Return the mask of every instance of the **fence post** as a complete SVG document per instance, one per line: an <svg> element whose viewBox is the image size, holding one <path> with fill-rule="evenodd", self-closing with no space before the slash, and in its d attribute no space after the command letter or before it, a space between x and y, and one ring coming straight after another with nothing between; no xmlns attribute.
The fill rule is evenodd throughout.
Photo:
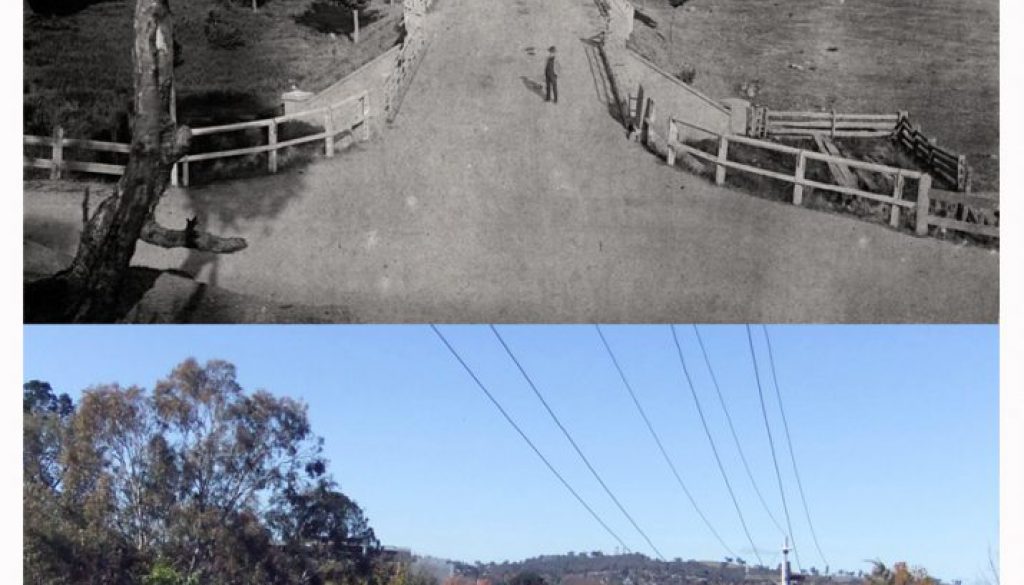
<svg viewBox="0 0 1024 585"><path fill-rule="evenodd" d="M716 167L716 185L723 185L726 177L726 167L723 163L727 160L728 144L728 137L724 134L720 136L718 154L718 163Z"/></svg>
<svg viewBox="0 0 1024 585"><path fill-rule="evenodd" d="M358 10L353 10L354 30L353 43L358 44L359 42L359 17Z"/></svg>
<svg viewBox="0 0 1024 585"><path fill-rule="evenodd" d="M190 165L186 158L186 160L180 164L182 164L182 186L188 187L190 183L190 175L189 171Z"/></svg>
<svg viewBox="0 0 1024 585"><path fill-rule="evenodd" d="M674 145L677 139L678 134L678 130L674 120L670 117L668 121L667 158L667 164L674 167L675 163L676 154Z"/></svg>
<svg viewBox="0 0 1024 585"><path fill-rule="evenodd" d="M63 163L63 144L64 132L62 127L58 125L54 129L52 139L53 140L51 157L53 165L50 171L50 180L56 180L61 178Z"/></svg>
<svg viewBox="0 0 1024 585"><path fill-rule="evenodd" d="M957 189L960 191L970 191L967 187L967 168L966 155L960 154L957 158Z"/></svg>
<svg viewBox="0 0 1024 585"><path fill-rule="evenodd" d="M898 138L899 133L901 132L906 124L908 124L909 115L908 111L898 111L897 114L898 118L893 132L893 136Z"/></svg>
<svg viewBox="0 0 1024 585"><path fill-rule="evenodd" d="M804 180L805 172L806 160L804 151L802 150L798 153L795 174L795 179L793 191L793 204L797 206L802 205L803 189L802 181Z"/></svg>
<svg viewBox="0 0 1024 585"><path fill-rule="evenodd" d="M364 140L368 141L371 137L370 132L370 128L368 118L369 114L367 101L368 95L364 94L360 99L361 105Z"/></svg>
<svg viewBox="0 0 1024 585"><path fill-rule="evenodd" d="M634 126L638 131L641 129L643 120L643 110L646 105L643 85L639 84L636 99L636 107L634 117Z"/></svg>
<svg viewBox="0 0 1024 585"><path fill-rule="evenodd" d="M176 93L175 86L172 84L170 91L170 106L169 111L172 123L176 129L177 127L176 100ZM170 182L171 186L178 187L178 164L176 163L172 166L171 171Z"/></svg>
<svg viewBox="0 0 1024 585"><path fill-rule="evenodd" d="M268 168L270 173L276 173L278 165L278 154L276 146L278 141L277 138L277 124L275 120L271 120L267 127L268 129L268 143L271 148L268 152Z"/></svg>
<svg viewBox="0 0 1024 585"><path fill-rule="evenodd" d="M835 138L837 126L837 115L835 109L831 109L831 138Z"/></svg>
<svg viewBox="0 0 1024 585"><path fill-rule="evenodd" d="M654 109L655 111L655 102L650 98L646 98L647 105L644 111L644 117L641 123L641 143L647 146L649 145L651 128L655 120Z"/></svg>
<svg viewBox="0 0 1024 585"><path fill-rule="evenodd" d="M329 158L334 156L334 152L335 143L334 139L335 133L333 121L333 116L329 107L325 114L324 122L325 132L325 156Z"/></svg>
<svg viewBox="0 0 1024 585"><path fill-rule="evenodd" d="M893 198L897 201L901 201L904 185L904 177L902 172L897 172L894 179ZM890 226L894 228L899 228L900 210L900 206L892 203L890 215Z"/></svg>
<svg viewBox="0 0 1024 585"><path fill-rule="evenodd" d="M928 233L928 221L930 197L930 189L932 181L932 177L927 174L922 174L919 181L917 200L917 209L915 227L917 236L926 236Z"/></svg>

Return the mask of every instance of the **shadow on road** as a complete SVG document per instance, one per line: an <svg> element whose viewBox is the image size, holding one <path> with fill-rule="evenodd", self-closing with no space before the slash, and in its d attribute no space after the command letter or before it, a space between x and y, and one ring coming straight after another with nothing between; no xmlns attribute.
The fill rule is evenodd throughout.
<svg viewBox="0 0 1024 585"><path fill-rule="evenodd" d="M531 79L525 76L520 76L520 78L526 88L533 93L543 100L545 98L544 89L542 84Z"/></svg>
<svg viewBox="0 0 1024 585"><path fill-rule="evenodd" d="M581 38L591 75L596 96L606 107L609 114L616 122L623 123L619 105L617 101L616 94L600 51L602 34L591 38Z"/></svg>
<svg viewBox="0 0 1024 585"><path fill-rule="evenodd" d="M244 233L247 223L260 222L264 224L263 231L267 235L271 230L269 220L276 218L295 200L299 198L305 182L300 178L305 170L294 170L289 172L247 180L243 180L187 189L186 195L190 212L195 217L199 228L221 232ZM179 269L193 278L198 278L203 270L209 267L206 279L211 286L216 286L221 255L192 249ZM218 224L211 229L211 223Z"/></svg>

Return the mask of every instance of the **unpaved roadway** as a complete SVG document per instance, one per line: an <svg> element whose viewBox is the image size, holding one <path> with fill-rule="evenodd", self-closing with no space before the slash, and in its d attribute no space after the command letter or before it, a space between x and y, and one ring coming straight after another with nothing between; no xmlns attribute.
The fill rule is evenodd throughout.
<svg viewBox="0 0 1024 585"><path fill-rule="evenodd" d="M250 247L241 253L220 257L182 250L168 251L141 244L135 262L149 266L181 268L219 286L277 302L344 306L357 321L700 322L993 322L998 312L998 253L900 233L853 218L797 208L718 188L695 176L669 168L625 138L623 129L609 116L603 85L594 77L592 49L583 41L602 28L593 0L441 0L429 19L435 37L394 124L375 140L296 172L168 192L157 213L165 224L184 226L185 215L196 215L212 231L247 237ZM25 234L73 243L80 215L78 201L65 194L27 193ZM541 99L543 63L548 45L556 45L562 63L561 102L556 106Z"/></svg>

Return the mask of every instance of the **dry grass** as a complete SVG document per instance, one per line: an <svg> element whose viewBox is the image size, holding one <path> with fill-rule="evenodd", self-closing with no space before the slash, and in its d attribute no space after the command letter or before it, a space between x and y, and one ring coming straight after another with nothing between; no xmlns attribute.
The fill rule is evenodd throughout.
<svg viewBox="0 0 1024 585"><path fill-rule="evenodd" d="M977 190L998 190L999 99L998 84L998 1L994 0L776 0L767 3L747 0L691 0L673 10L667 0L636 0L636 5L656 26L647 26L638 18L632 46L670 72L695 66L694 86L715 97L738 96L775 109L881 112L910 111L911 119L942 144L969 156Z"/></svg>
<svg viewBox="0 0 1024 585"><path fill-rule="evenodd" d="M312 0L268 0L256 14L247 8L213 0L171 0L182 63L176 70L180 119L185 123L217 123L258 117L278 107L280 94L294 84L307 91L319 91L397 43L402 4L374 0L368 11L376 11L380 19L364 27L357 45L345 33L345 20L332 12L325 2ZM55 123L63 125L68 136L123 140L127 137L126 113L131 93L132 0L112 0L94 5L74 15L56 18L38 17L26 10L24 19L25 133L48 134ZM207 30L211 12L245 44L229 49L211 44Z"/></svg>

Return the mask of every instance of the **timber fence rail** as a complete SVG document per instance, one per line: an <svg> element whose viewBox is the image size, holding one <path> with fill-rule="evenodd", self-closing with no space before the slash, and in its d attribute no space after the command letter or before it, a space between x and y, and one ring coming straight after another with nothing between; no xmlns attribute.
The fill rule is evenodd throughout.
<svg viewBox="0 0 1024 585"><path fill-rule="evenodd" d="M193 137L248 130L255 128L266 129L266 144L249 147L209 152L190 153L182 158L174 165L171 181L173 185L181 184L188 187L190 181L189 163L263 153L267 153L268 172L277 173L279 150L301 144L319 141L324 141L325 156L330 157L334 155L336 137L345 131L354 134L357 128L361 129L363 141L369 138L368 112L368 92L362 92L330 106L261 120L191 129ZM60 179L65 170L121 176L126 165L67 160L66 149L121 153L127 155L130 151L130 144L65 138L61 127L57 127L52 137L24 136L25 146L47 146L51 148L50 158L24 157L24 166L28 167L50 169L50 179ZM323 131L283 141L278 140L278 126L291 120L322 124Z"/></svg>
<svg viewBox="0 0 1024 585"><path fill-rule="evenodd" d="M672 117L669 121L668 140L668 165L674 165L677 149L715 164L715 181L719 186L724 184L727 170L731 169L784 181L793 184L792 201L794 205L801 205L806 187L846 194L890 205L890 225L897 228L900 224L901 211L915 212L915 230L918 235L927 235L929 222L927 213L931 178L928 174L915 171L838 157L738 135L722 134ZM891 194L883 194L811 180L805 177L806 162L812 160L844 165L891 176L894 184ZM771 151L792 155L796 163L792 175L728 160L729 144L742 144ZM711 154L678 140L681 125L716 138L718 142L718 154ZM918 179L917 201L913 201L902 198L906 179Z"/></svg>
<svg viewBox="0 0 1024 585"><path fill-rule="evenodd" d="M24 145L46 147L50 148L50 158L40 158L24 156L24 167L50 169L50 179L60 179L64 171L76 171L99 174L116 175L123 175L125 165L95 162L68 160L66 156L66 150L83 150L87 151L120 153L126 155L130 152L130 145L121 143L69 138L65 138L63 128L57 126L51 137L44 137L28 135L24 135Z"/></svg>
<svg viewBox="0 0 1024 585"><path fill-rule="evenodd" d="M928 235L930 226L995 238L999 238L998 217L998 198L936 190L932 190L932 176L924 172L839 157L739 135L723 134L677 118L670 118L667 145L667 163L674 166L678 150L709 162L715 166L715 184L724 185L727 170L736 170L791 183L793 187L792 200L793 205L802 205L805 187L849 195L890 205L889 222L892 227L899 228L902 210L914 213L913 228L918 236ZM891 177L893 185L892 192L883 194L809 179L805 176L807 161L817 161L850 167ZM765 169L729 160L729 144L742 144L765 150L792 155L795 162L792 174ZM691 129L686 133L692 137L693 131L717 139L717 154L712 154L679 140L681 126ZM916 200L904 199L905 181L917 180Z"/></svg>
<svg viewBox="0 0 1024 585"><path fill-rule="evenodd" d="M827 112L772 111L765 109L765 131L768 136L788 136L792 137L826 135L833 138L840 137L883 137L892 136L900 119L900 114L846 114L833 111Z"/></svg>
<svg viewBox="0 0 1024 585"><path fill-rule="evenodd" d="M903 148L921 162L926 165L931 173L937 175L957 191L971 191L970 172L965 155L956 153L938 146L935 139L930 139L918 128L910 123L909 118L906 113L901 113L894 132L894 138L898 145Z"/></svg>
<svg viewBox="0 0 1024 585"><path fill-rule="evenodd" d="M999 239L999 201L997 196L977 193L968 193L954 192L935 189L931 195L931 207L928 220L929 224L942 229L964 232Z"/></svg>

